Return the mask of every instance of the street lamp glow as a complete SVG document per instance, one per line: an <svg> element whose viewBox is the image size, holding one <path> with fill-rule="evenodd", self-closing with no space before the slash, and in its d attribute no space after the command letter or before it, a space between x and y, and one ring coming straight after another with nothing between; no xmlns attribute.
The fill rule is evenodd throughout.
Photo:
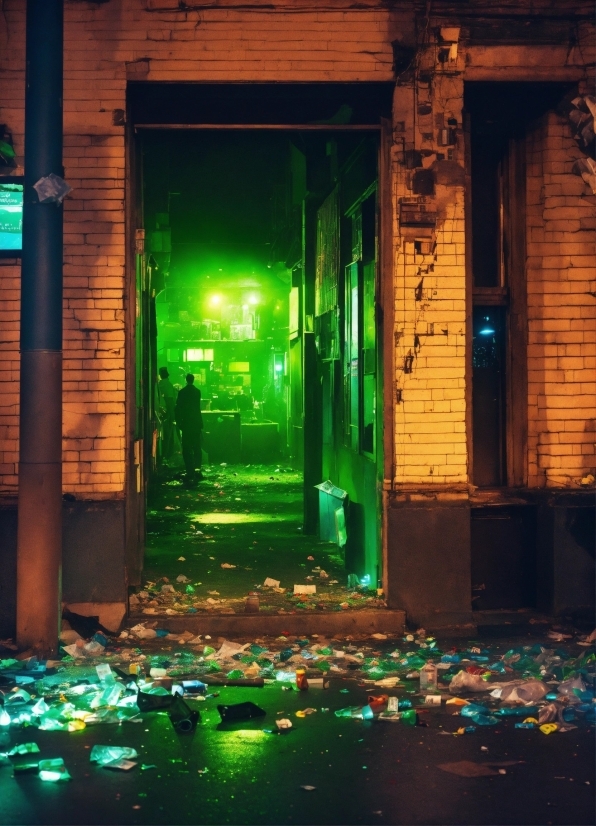
<svg viewBox="0 0 596 826"><path fill-rule="evenodd" d="M218 294L213 294L210 298L209 302L211 306L217 306L221 305L222 301L222 297Z"/></svg>

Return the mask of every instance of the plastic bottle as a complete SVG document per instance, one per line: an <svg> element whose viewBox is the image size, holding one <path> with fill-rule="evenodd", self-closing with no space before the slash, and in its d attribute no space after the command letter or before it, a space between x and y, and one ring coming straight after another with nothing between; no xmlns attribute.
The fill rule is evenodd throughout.
<svg viewBox="0 0 596 826"><path fill-rule="evenodd" d="M406 724L413 726L417 725L417 713L415 709L407 709L401 713L401 721Z"/></svg>
<svg viewBox="0 0 596 826"><path fill-rule="evenodd" d="M260 611L259 597L258 593L253 591L249 593L245 600L245 613L256 613Z"/></svg>
<svg viewBox="0 0 596 826"><path fill-rule="evenodd" d="M361 707L357 706L350 706L335 711L334 713L336 717L341 718L362 718L362 711Z"/></svg>
<svg viewBox="0 0 596 826"><path fill-rule="evenodd" d="M296 670L296 685L299 690L308 690L308 681L307 681L305 669L301 668Z"/></svg>
<svg viewBox="0 0 596 826"><path fill-rule="evenodd" d="M296 682L296 672L283 670L279 670L275 672L275 677L277 682L290 683Z"/></svg>
<svg viewBox="0 0 596 826"><path fill-rule="evenodd" d="M427 662L420 670L420 689L437 689L437 667L433 663Z"/></svg>

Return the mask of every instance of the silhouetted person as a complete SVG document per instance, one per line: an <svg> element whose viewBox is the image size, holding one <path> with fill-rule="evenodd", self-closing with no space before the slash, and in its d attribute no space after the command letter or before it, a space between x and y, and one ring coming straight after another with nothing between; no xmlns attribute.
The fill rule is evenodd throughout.
<svg viewBox="0 0 596 826"><path fill-rule="evenodd" d="M249 387L245 386L241 395L237 396L236 401L238 409L242 412L252 411L254 408L254 399L252 395L251 391Z"/></svg>
<svg viewBox="0 0 596 826"><path fill-rule="evenodd" d="M181 430L182 438L182 452L186 470L187 480L191 482L203 478L200 470L202 461L201 450L201 432L203 427L201 409L201 392L194 384L194 375L189 373L186 377L186 386L179 391L175 409L177 426ZM196 469L199 471L197 476Z"/></svg>
<svg viewBox="0 0 596 826"><path fill-rule="evenodd" d="M175 434L175 417L176 391L169 379L169 373L166 367L159 368L160 379L157 385L161 424L162 424L162 455L164 460L169 460L172 456L174 450Z"/></svg>

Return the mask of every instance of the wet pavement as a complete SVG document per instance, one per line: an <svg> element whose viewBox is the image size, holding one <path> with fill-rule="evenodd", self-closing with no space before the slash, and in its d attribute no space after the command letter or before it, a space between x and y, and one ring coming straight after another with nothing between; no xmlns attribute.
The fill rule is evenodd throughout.
<svg viewBox="0 0 596 826"><path fill-rule="evenodd" d="M6 756L0 766L0 822L7 824L221 824L378 824L594 824L594 683L596 656L593 641L573 630L537 628L534 634L510 639L436 640L423 634L397 639L358 639L288 638L236 641L222 650L225 640L204 639L201 646L164 639L134 644L118 638L102 652L79 643L79 657L52 664L57 671L21 687L36 695L23 705L11 701L10 674L24 665L2 661L3 701L13 724L0 726L0 751L6 754L19 743L36 742L40 753ZM175 685L190 677L210 682L240 677L264 678L264 687L205 686L204 694L184 697L189 708L201 712L196 731L184 735L175 729L168 709L139 713L137 687L162 691L154 697L171 698L169 677ZM24 726L16 719L43 695L50 709L65 709L63 718L86 723L82 730L39 730L40 717L33 714ZM131 747L139 753L129 772L89 762L95 744ZM62 757L71 779L61 782L42 781L35 767L30 774L14 771L21 763ZM255 702L266 715L223 724L217 705ZM420 674L428 662L438 667L438 688L421 689ZM537 724L515 727L526 719L555 719L555 730L544 734ZM96 698L115 684L120 700L112 706ZM310 683L308 690L297 690L295 673L302 666ZM381 700L369 706L370 696L397 698L397 714ZM291 720L291 730L280 734L275 720ZM101 684L96 664L112 668ZM66 709L66 702L86 711L77 717ZM440 697L440 705L429 705L426 696ZM458 776L454 771L484 773L480 776ZM511 701L511 681L521 698ZM357 716L337 716L348 707ZM329 688L314 687L326 678ZM465 682L482 691L464 689Z"/></svg>
<svg viewBox="0 0 596 826"><path fill-rule="evenodd" d="M149 502L143 588L138 588L130 606L135 614L244 613L246 597L251 590L258 593L261 612L271 613L348 610L383 607L385 602L377 597L376 590L347 589L347 575L343 551L335 545L302 533L303 509L302 475L288 467L278 465L218 465L204 468L204 479L191 489L185 488L182 473L165 469L153 485ZM294 595L295 584L316 586L313 595ZM280 585L263 585L267 579Z"/></svg>

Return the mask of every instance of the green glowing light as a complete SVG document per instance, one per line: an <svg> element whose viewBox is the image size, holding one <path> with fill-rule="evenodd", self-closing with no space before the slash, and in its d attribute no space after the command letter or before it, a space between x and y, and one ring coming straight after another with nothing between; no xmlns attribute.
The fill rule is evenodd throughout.
<svg viewBox="0 0 596 826"><path fill-rule="evenodd" d="M221 305L222 301L222 296L218 294L213 294L210 298L209 302L211 306L217 306Z"/></svg>
<svg viewBox="0 0 596 826"><path fill-rule="evenodd" d="M252 741L264 739L266 737L266 733L261 730L251 730L247 729L234 732L234 737L241 740L250 740Z"/></svg>
<svg viewBox="0 0 596 826"><path fill-rule="evenodd" d="M244 523L267 522L276 522L295 521L295 517L291 515L263 513L256 513L252 512L248 514L240 513L225 513L213 512L215 513L196 514L191 516L191 522L195 522L205 524L227 524Z"/></svg>
<svg viewBox="0 0 596 826"><path fill-rule="evenodd" d="M55 782L59 782L62 778L62 772L46 771L40 771L39 774L40 779L44 781Z"/></svg>

